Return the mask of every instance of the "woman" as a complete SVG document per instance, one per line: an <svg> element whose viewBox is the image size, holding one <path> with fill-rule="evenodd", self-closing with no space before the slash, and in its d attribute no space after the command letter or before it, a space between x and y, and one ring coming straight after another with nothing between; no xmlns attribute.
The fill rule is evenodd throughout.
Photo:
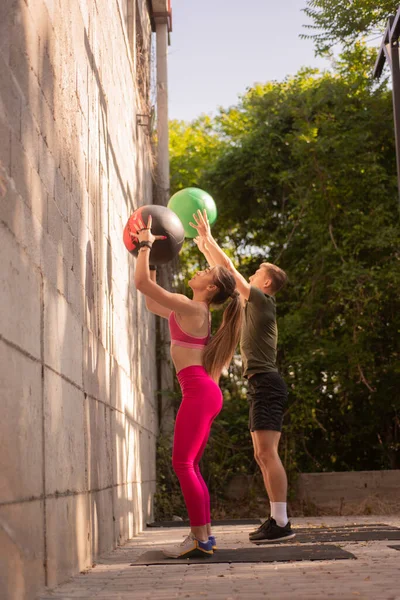
<svg viewBox="0 0 400 600"><path fill-rule="evenodd" d="M225 267L213 267L199 272L188 282L193 292L193 300L181 294L167 292L155 282L155 272L149 269L149 256L152 244L162 237L151 234L151 216L146 227L140 222L141 229L132 235L140 241L135 273L135 285L146 297L146 306L153 313L168 319L171 333L171 355L182 391L182 401L176 418L173 448L173 467L179 479L190 521L191 532L182 544L163 550L167 556L175 558L188 558L192 556L211 556L215 547L215 539L211 534L210 503L209 492L199 470L199 463L208 439L212 422L221 410L223 401L218 382L222 369L230 362L239 339L241 320L241 306L234 278ZM210 340L210 305L220 305L230 298L230 302L225 310L222 323L216 335Z"/></svg>

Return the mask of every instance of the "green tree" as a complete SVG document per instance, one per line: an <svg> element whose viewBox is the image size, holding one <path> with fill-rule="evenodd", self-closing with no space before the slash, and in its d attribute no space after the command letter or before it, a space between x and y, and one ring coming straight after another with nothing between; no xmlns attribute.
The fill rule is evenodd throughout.
<svg viewBox="0 0 400 600"><path fill-rule="evenodd" d="M207 116L201 116L189 125L183 121L175 120L170 121L169 127L170 143L171 194L173 194L180 189L197 185L199 181L201 174L207 168L208 164L218 157L221 144L221 140L216 133L211 118Z"/></svg>
<svg viewBox="0 0 400 600"><path fill-rule="evenodd" d="M216 200L219 213L213 232L246 276L264 259L278 264L289 274L289 285L278 295L279 367L289 386L289 398L282 441L282 453L288 472L400 468L400 295L400 241L391 95L384 80L377 86L369 76L375 53L358 42L337 61L332 72L303 69L295 77L251 88L234 107L222 111L213 119L171 124L171 151L174 190L193 184L208 190ZM257 473L248 436L245 388L237 358L222 381L226 403L214 426L203 467L214 498L223 503L225 486L234 473ZM188 278L203 262L193 243L188 241L180 257L181 267L176 284L184 289Z"/></svg>
<svg viewBox="0 0 400 600"><path fill-rule="evenodd" d="M375 90L366 70L354 67L354 56L363 65L372 62L368 52L359 44L352 54L348 54L336 65L337 73L320 75L311 71L304 71L282 83L256 87L243 98L241 110L252 118L254 126L232 146L208 174L208 185L217 196L222 215L219 225L222 234L228 235L242 255L255 256L247 260L250 271L264 257L280 264L290 274L291 284L279 301L281 338L280 366L291 384L290 432L298 438L296 462L304 469L357 469L399 466L399 398L396 390L399 383L398 333L400 329L398 297L395 292L399 284L399 241L397 200L390 92L383 86ZM255 251L264 245L265 253Z"/></svg>
<svg viewBox="0 0 400 600"><path fill-rule="evenodd" d="M349 45L364 37L373 38L381 35L386 25L387 20L390 15L395 15L399 7L399 3L394 0L356 0L307 0L307 6L304 10L305 14L312 20L312 24L304 27L315 32L302 37L314 39L318 53L323 53L330 50L335 44Z"/></svg>
<svg viewBox="0 0 400 600"><path fill-rule="evenodd" d="M334 74L305 70L283 82L256 86L245 95L239 105L221 113L213 124L216 138L221 140L218 159L204 162L204 167L196 173L197 183L211 191L218 203L219 218L215 227L216 235L235 256L243 271L249 273L262 259L276 262L289 273L291 283L279 299L280 366L291 387L286 429L296 443L291 445L293 463L302 470L359 469L399 466L399 358L398 339L400 306L396 291L399 285L398 251L399 243L396 181L390 94L384 84L375 89L366 66L373 61L373 53L358 44L337 62Z"/></svg>

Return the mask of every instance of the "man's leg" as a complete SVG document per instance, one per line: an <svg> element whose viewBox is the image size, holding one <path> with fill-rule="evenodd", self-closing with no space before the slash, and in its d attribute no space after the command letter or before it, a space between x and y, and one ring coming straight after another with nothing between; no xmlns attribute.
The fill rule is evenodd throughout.
<svg viewBox="0 0 400 600"><path fill-rule="evenodd" d="M258 430L251 432L256 460L261 470L263 477L266 490L270 500L270 517L256 530L250 533L249 537L251 542L258 543L263 543L285 541L296 536L287 517L287 480L286 473L279 456L278 451L279 440L281 435L279 431L267 430Z"/></svg>
<svg viewBox="0 0 400 600"><path fill-rule="evenodd" d="M271 502L286 502L287 496L287 478L286 473L278 453L278 449L281 433L277 431L262 430L251 432L253 442L255 457L256 461L260 468L262 473L267 493Z"/></svg>
<svg viewBox="0 0 400 600"><path fill-rule="evenodd" d="M253 442L255 459L261 470L265 486L271 505L270 517L258 529L250 534L251 541L278 541L282 539L289 539L295 536L287 517L287 480L286 473L279 456L278 449L281 433L284 407L287 399L287 388L280 374L272 371L271 373L258 374L250 378L248 395L249 405L249 426Z"/></svg>
<svg viewBox="0 0 400 600"><path fill-rule="evenodd" d="M271 491L267 472L265 469L261 468L257 458L259 453L258 446L258 439L254 434L254 432L250 432L251 434L254 452L254 456L256 461L260 468L263 477L264 485L269 499L270 497L271 499Z"/></svg>

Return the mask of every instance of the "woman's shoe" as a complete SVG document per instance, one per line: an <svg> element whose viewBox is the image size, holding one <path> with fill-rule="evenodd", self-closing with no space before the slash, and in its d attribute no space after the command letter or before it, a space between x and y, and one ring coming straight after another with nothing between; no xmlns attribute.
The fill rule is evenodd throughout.
<svg viewBox="0 0 400 600"><path fill-rule="evenodd" d="M214 552L217 551L216 538L212 535L210 535L208 539L211 543L212 545L212 549Z"/></svg>
<svg viewBox="0 0 400 600"><path fill-rule="evenodd" d="M211 541L202 542L196 539L192 532L190 533L182 543L176 545L172 545L162 550L164 555L170 558L182 558L201 557L208 558L213 555L213 549Z"/></svg>

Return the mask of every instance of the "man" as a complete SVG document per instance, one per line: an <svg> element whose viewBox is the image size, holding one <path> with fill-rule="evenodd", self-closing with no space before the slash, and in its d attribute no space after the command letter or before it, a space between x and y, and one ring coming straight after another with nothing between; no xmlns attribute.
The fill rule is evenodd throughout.
<svg viewBox="0 0 400 600"><path fill-rule="evenodd" d="M296 536L287 517L287 477L278 453L278 447L281 435L284 408L287 401L287 388L276 366L277 335L275 295L285 284L287 277L283 270L270 263L262 263L255 273L249 278L249 282L236 270L232 262L218 245L212 236L206 212L198 211L194 217L195 223L190 224L199 232L195 241L211 266L222 265L229 269L235 277L237 288L242 298L244 310L240 344L243 364L243 376L248 379L249 423L254 449L255 458L261 470L265 486L270 502L270 517L255 531L250 534L250 541L273 542L290 539Z"/></svg>

